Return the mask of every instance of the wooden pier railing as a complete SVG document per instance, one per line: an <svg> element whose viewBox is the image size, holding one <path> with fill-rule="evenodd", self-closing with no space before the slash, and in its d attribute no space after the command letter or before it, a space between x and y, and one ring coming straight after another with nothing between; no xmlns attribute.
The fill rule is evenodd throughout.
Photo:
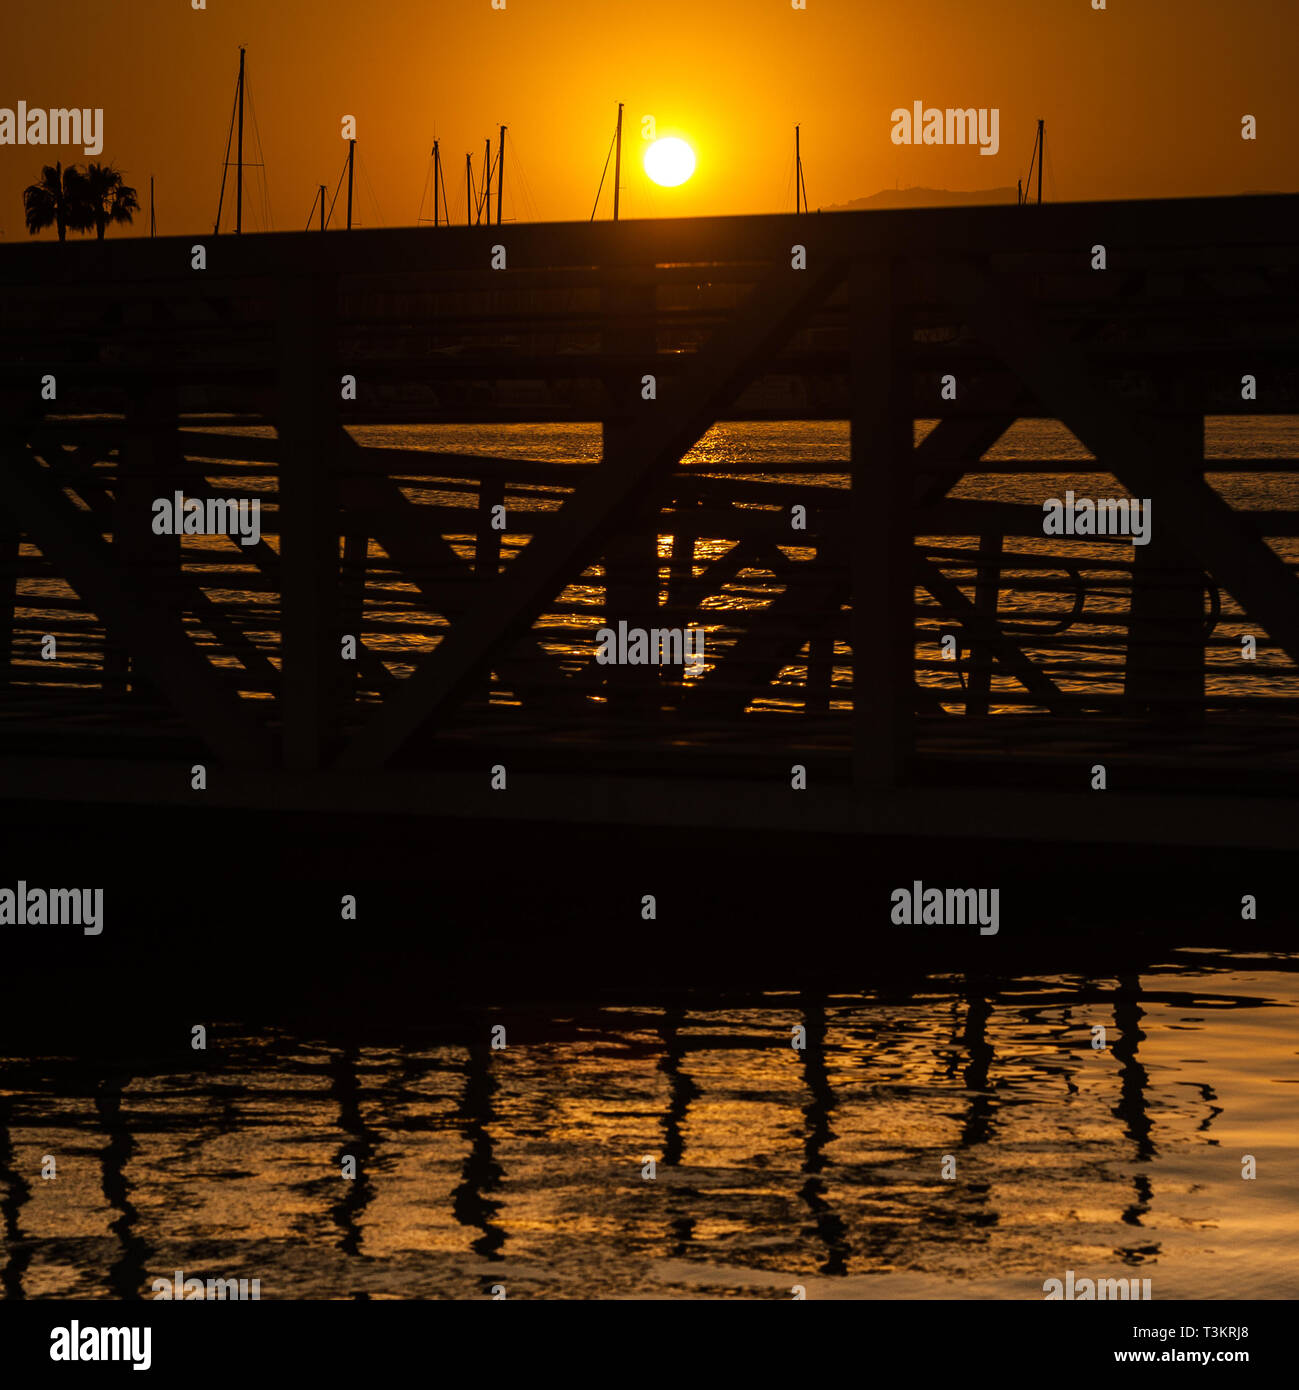
<svg viewBox="0 0 1299 1390"><path fill-rule="evenodd" d="M1159 798L1173 836L1214 805L1244 841L1290 843L1276 813L1299 773L1299 512L1290 475L1299 465L1299 196L1233 199L36 245L0 249L0 795L186 802L197 763L217 804L754 823L1032 832L1050 801L1065 835L1087 833L1081 806L1103 766L1114 815L1140 834ZM1148 499L1149 539L1044 533L1043 504L1066 488L1081 497ZM600 631L619 627L704 632L704 668L600 663ZM257 535L158 533L157 503L176 497L257 501ZM810 800L792 797L802 767Z"/></svg>

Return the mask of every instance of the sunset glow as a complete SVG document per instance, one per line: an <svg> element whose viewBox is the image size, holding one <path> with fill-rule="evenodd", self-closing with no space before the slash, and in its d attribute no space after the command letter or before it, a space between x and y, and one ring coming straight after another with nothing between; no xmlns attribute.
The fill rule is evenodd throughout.
<svg viewBox="0 0 1299 1390"><path fill-rule="evenodd" d="M645 154L644 165L646 173L654 183L664 187L675 187L685 183L695 173L696 161L694 152L685 141L674 137L658 139L650 145Z"/></svg>
<svg viewBox="0 0 1299 1390"><path fill-rule="evenodd" d="M931 0L920 6L848 0L381 0L11 0L0 27L0 1367L42 1384L48 1362L115 1362L177 1384L279 1372L325 1384L411 1363L442 1379L606 1366L605 1378L825 1379L835 1362L927 1380L1112 1378L1123 1364L1290 1363L1299 1280L1299 896L1299 0ZM759 1333L692 1341L687 1303L734 1307ZM222 1301L221 1314L175 1314L154 1302Z"/></svg>

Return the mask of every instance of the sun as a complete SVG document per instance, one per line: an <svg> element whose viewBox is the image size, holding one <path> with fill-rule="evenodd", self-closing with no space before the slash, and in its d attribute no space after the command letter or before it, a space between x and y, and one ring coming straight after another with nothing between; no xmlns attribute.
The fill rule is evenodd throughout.
<svg viewBox="0 0 1299 1390"><path fill-rule="evenodd" d="M650 144L644 155L644 167L647 174L654 183L664 187L674 187L685 183L695 171L696 161L694 152L684 140L674 137L669 137L656 140Z"/></svg>

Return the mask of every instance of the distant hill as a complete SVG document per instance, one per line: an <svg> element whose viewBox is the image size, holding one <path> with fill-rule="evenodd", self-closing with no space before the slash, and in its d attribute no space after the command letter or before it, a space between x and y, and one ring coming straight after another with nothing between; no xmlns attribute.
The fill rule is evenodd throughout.
<svg viewBox="0 0 1299 1390"><path fill-rule="evenodd" d="M820 209L825 212L927 207L1015 204L1018 196L1016 188L1001 188L971 191L957 191L927 188L907 188L881 191L871 196Z"/></svg>
<svg viewBox="0 0 1299 1390"><path fill-rule="evenodd" d="M1017 202L1018 194L1015 188L999 188L971 191L959 191L916 187L881 191L868 197L857 199L847 203L817 209L824 212L934 207L998 205ZM1281 190L1247 190L1238 196L1279 196Z"/></svg>

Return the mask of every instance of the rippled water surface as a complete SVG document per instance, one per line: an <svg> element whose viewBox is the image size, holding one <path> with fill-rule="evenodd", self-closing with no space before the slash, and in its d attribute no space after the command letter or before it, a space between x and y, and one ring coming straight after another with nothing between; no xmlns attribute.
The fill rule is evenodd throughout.
<svg viewBox="0 0 1299 1390"><path fill-rule="evenodd" d="M215 1026L199 1064L47 1058L0 1060L0 1191L4 1191L4 1287L10 1297L147 1297L156 1277L258 1277L263 1298L480 1297L504 1283L510 1297L787 1297L798 1283L813 1297L1038 1298L1051 1277L1150 1277L1153 1299L1295 1297L1299 1292L1299 1170L1294 1161L1299 1073L1298 957L1181 950L1141 977L1083 979L1065 975L986 981L935 975L908 992L679 998L676 1002L484 1011L430 1042L443 1023L370 1040ZM344 1155L356 1158L357 1180L340 1177ZM41 1179L44 1156L56 1159L57 1178ZM1241 1178L1246 1154L1257 1163L1257 1178ZM490 1046L494 1026L505 1028L504 1048Z"/></svg>

